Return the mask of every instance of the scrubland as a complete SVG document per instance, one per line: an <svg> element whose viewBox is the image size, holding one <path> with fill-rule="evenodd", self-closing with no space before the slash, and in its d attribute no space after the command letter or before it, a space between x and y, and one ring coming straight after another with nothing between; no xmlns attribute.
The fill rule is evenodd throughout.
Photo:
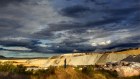
<svg viewBox="0 0 140 79"><path fill-rule="evenodd" d="M123 78L125 77L121 78L123 77L118 77L117 73L114 71L115 72L104 70L97 70L93 69L96 67L94 65L82 66L75 66L77 67L71 66L67 66L67 68L63 68L63 66L55 67L56 66L51 66L47 69L32 70L28 71L27 71L25 66L21 65L18 65L16 66L9 62L4 62L6 63L0 63L0 79L140 79L140 76L129 77Z"/></svg>

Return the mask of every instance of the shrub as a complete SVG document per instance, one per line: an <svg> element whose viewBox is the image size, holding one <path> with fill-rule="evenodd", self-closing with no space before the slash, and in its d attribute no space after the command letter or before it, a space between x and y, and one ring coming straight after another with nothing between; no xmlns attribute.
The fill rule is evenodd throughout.
<svg viewBox="0 0 140 79"><path fill-rule="evenodd" d="M26 74L26 67L22 65L17 65L15 69L15 73L22 74Z"/></svg>
<svg viewBox="0 0 140 79"><path fill-rule="evenodd" d="M90 66L83 67L82 72L83 73L87 74L88 75L94 72L94 67L89 65Z"/></svg>
<svg viewBox="0 0 140 79"><path fill-rule="evenodd" d="M16 66L13 65L9 62L3 62L5 63L0 63L0 71L3 72L15 72Z"/></svg>
<svg viewBox="0 0 140 79"><path fill-rule="evenodd" d="M106 77L107 78L112 79L113 78L117 78L118 77L118 73L115 71L103 70L101 70L97 71L101 74L105 75ZM124 77L124 79L125 79L125 78Z"/></svg>
<svg viewBox="0 0 140 79"><path fill-rule="evenodd" d="M16 66L14 65L10 62L3 62L5 63L0 63L0 72L7 72L19 74L26 74L26 67L22 65L18 65Z"/></svg>

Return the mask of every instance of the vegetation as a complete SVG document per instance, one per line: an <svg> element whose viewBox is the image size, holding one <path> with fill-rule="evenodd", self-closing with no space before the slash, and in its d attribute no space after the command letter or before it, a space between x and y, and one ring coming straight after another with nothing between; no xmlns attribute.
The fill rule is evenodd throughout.
<svg viewBox="0 0 140 79"><path fill-rule="evenodd" d="M55 74L55 67L53 66L51 66L47 69L40 69L34 72L33 74L36 75L43 75L48 74L46 75L51 75Z"/></svg>
<svg viewBox="0 0 140 79"><path fill-rule="evenodd" d="M6 62L4 63L0 63L0 79L140 79L140 76L136 76L132 77L122 78L118 77L117 73L115 72L108 71L104 70L95 70L94 67L96 67L92 65L86 66L77 66L79 67L68 66L67 68L63 68L63 66L59 67L50 66L48 69L44 69L36 70L37 71L33 70L29 71L25 70L27 69L26 67L22 65L17 65L19 66L12 65L12 63L10 62Z"/></svg>
<svg viewBox="0 0 140 79"><path fill-rule="evenodd" d="M7 72L19 74L26 74L26 67L22 65L19 65L15 66L10 62L3 62L5 63L0 63L0 72Z"/></svg>

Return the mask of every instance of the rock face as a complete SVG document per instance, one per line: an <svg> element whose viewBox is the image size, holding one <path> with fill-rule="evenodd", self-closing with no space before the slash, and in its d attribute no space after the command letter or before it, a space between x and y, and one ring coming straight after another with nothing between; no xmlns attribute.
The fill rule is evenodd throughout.
<svg viewBox="0 0 140 79"><path fill-rule="evenodd" d="M119 52L111 53L79 53L69 54L65 54L58 56L51 57L46 59L16 59L18 60L10 59L12 60L8 59L9 60L5 59L1 59L0 61L4 62L5 61L12 61L17 62L14 64L22 64L26 66L31 66L44 67L48 67L52 65L53 66L62 66L64 65L64 61L66 58L66 64L69 65L75 65L73 66L82 65L89 65L102 64L106 64L108 62L118 62L123 60L124 61L132 60L130 61L138 60L139 62L140 55L137 54L140 54L140 49L136 49L138 50L131 50ZM135 55L137 56L135 58L130 56Z"/></svg>
<svg viewBox="0 0 140 79"><path fill-rule="evenodd" d="M126 58L122 60L124 61L131 62L139 62L140 64L140 55L131 55Z"/></svg>
<svg viewBox="0 0 140 79"><path fill-rule="evenodd" d="M33 66L42 67L57 66L62 66L64 65L64 61L66 58L66 64L69 65L75 65L73 66L82 65L89 65L102 64L106 64L108 62L118 62L130 56L131 55L125 54L109 53L102 54L98 53L88 54L82 53L84 54L67 54L55 57L56 58L51 57L47 59L18 59L16 60L12 59L14 60L10 59L12 60L8 59L9 60L5 59L6 60L2 59L0 61L4 62L7 61L12 61L17 62L14 64L22 64L26 66Z"/></svg>
<svg viewBox="0 0 140 79"><path fill-rule="evenodd" d="M37 58L33 59L7 59L2 57L2 59L0 59L0 62L4 62L9 61L13 62L14 65L18 65L21 64L28 67L29 71L31 69L45 69L49 67L50 66L64 66L64 62L65 64L66 62L66 65L71 65L75 66L82 65L96 65L94 64L101 66L102 66L103 69L112 70L114 70L118 72L119 76L126 77L131 76L135 76L140 75L140 49L136 50L131 50L119 52L111 53L80 53L68 54L64 54L59 56L55 56L48 58L41 59ZM66 59L65 63L64 61ZM110 66L109 64L110 62ZM121 63L122 62L124 63Z"/></svg>
<svg viewBox="0 0 140 79"><path fill-rule="evenodd" d="M100 58L96 63L98 64L103 63L104 64L108 62L117 62L122 60L123 59L124 59L130 55L126 54L121 54L113 53L109 53L107 54L103 54Z"/></svg>
<svg viewBox="0 0 140 79"><path fill-rule="evenodd" d="M127 66L121 66L123 67L116 68L116 72L117 71L119 76L121 77L125 77L136 76L140 75L140 68L135 68Z"/></svg>
<svg viewBox="0 0 140 79"><path fill-rule="evenodd" d="M83 55L78 55L80 54L76 55L77 54L73 55L72 54L70 55L71 54L67 55L62 55L54 59L48 58L50 59L47 59L43 66L46 66L47 67L51 65L55 66L59 66L64 65L64 60L66 57L67 63L67 65L75 65L73 66L82 65L91 65L100 64L104 64L108 62L117 62L122 60L128 57L130 55L124 54L110 53L104 54L94 53L96 54L86 55L87 54Z"/></svg>

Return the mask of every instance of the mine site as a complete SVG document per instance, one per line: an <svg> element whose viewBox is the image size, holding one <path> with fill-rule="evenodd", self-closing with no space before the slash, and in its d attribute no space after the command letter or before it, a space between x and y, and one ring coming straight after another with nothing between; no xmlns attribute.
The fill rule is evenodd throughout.
<svg viewBox="0 0 140 79"><path fill-rule="evenodd" d="M140 0L0 0L0 79L140 79Z"/></svg>
<svg viewBox="0 0 140 79"><path fill-rule="evenodd" d="M60 67L64 69L65 70L69 69L69 68L75 71L77 70L82 72L85 68L85 73L87 70L87 73L93 70L93 72L102 71L108 72L110 73L114 73L117 78L125 78L127 79L127 77L139 76L140 74L140 49L138 48L136 49L132 49L115 52L97 53L90 52L86 53L76 53L64 54L50 57L46 58L10 58L2 57L2 55L0 60L1 64L11 64L15 66L19 66L21 65L26 67L26 70L24 71L30 71L35 72L41 70L47 70L51 67L58 68ZM109 79L103 74L102 74L105 79ZM89 71L88 69L89 67ZM115 79L114 77L113 79Z"/></svg>

